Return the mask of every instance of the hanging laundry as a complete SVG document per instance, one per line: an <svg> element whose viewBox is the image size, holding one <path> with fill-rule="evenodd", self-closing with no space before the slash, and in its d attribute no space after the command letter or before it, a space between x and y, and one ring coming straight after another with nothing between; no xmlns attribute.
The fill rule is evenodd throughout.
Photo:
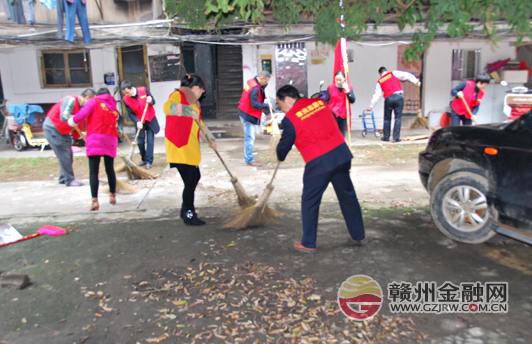
<svg viewBox="0 0 532 344"><path fill-rule="evenodd" d="M36 21L35 20L35 7L34 0L27 0L26 4L27 6L28 23L33 25ZM17 0L19 1L21 0Z"/></svg>
<svg viewBox="0 0 532 344"><path fill-rule="evenodd" d="M57 0L56 4L58 33L58 38L61 39L63 38L63 30L64 14L65 10L64 5L65 0Z"/></svg>
<svg viewBox="0 0 532 344"><path fill-rule="evenodd" d="M40 0L41 3L45 5L46 8L52 10L56 10L56 0ZM59 0L57 1L62 1L60 0Z"/></svg>
<svg viewBox="0 0 532 344"><path fill-rule="evenodd" d="M26 21L23 7L22 0L4 0L4 6L6 14L7 19L10 20L14 21L20 24L26 24Z"/></svg>
<svg viewBox="0 0 532 344"><path fill-rule="evenodd" d="M86 0L66 0L64 3L65 7L66 31L65 40L72 42L74 42L75 38L75 32L76 14L83 34L85 44L88 44L92 42L91 34L89 28L86 7Z"/></svg>

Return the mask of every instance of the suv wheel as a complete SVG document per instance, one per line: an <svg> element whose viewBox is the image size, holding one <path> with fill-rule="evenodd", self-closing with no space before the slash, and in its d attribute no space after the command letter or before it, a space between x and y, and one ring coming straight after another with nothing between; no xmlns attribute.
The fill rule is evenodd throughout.
<svg viewBox="0 0 532 344"><path fill-rule="evenodd" d="M488 191L488 183L485 177L478 174L470 172L458 172L446 176L439 181L432 192L430 203L432 217L437 227L447 236L454 240L472 244L481 243L489 239L495 235L495 226L490 217L486 195Z"/></svg>

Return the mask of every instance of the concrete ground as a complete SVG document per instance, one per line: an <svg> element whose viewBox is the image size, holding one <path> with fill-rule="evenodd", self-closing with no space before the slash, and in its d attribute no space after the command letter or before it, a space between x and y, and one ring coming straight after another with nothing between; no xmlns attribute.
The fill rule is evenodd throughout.
<svg viewBox="0 0 532 344"><path fill-rule="evenodd" d="M22 290L0 289L3 316L0 320L0 343L282 343L286 342L309 343L525 343L532 342L532 333L528 320L532 314L530 278L532 274L532 252L528 246L499 236L482 245L466 245L449 240L435 228L428 212L428 196L419 181L415 159L401 164L364 165L352 167L352 178L363 208L368 245L361 247L349 243L347 233L333 190L327 190L320 211L317 255L309 255L292 250L292 243L301 237L300 201L303 168L283 168L278 172L269 205L284 214L276 225L238 231L223 229L222 225L236 205L231 183L216 155L203 146L202 177L197 193L198 212L208 223L203 227L186 227L178 217L182 183L175 170L161 169L159 179L133 183L141 190L135 194L119 194L117 206L110 206L102 195L100 211L89 213L89 187L67 188L54 181L0 183L0 223L10 223L24 235L35 233L40 226L48 224L68 228L68 235L57 237L44 236L0 248L0 272L15 271L28 274L33 284ZM359 324L348 320L340 312L337 301L338 288L349 276L363 274L376 279L385 294L387 284L396 281L435 281L438 285L445 283L504 281L509 285L509 311L505 314L392 314L386 302L375 319ZM256 169L245 165L242 156L242 139L232 137L218 141L220 153L250 195L261 194L272 175L272 164ZM355 154L369 144L386 144L372 136L364 138L353 134ZM259 156L266 156L269 136L257 138L256 149ZM208 123L211 127L226 128L228 132L239 132L232 123ZM15 154L19 157L54 153L32 150ZM158 138L156 151L164 152L163 142ZM428 132L420 131L403 132L403 137ZM3 147L0 157L13 154Z"/></svg>

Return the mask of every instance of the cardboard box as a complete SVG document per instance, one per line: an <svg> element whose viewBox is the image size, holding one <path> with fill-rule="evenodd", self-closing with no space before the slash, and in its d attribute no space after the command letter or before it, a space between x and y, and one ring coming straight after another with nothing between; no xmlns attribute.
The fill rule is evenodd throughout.
<svg viewBox="0 0 532 344"><path fill-rule="evenodd" d="M510 84L523 84L527 82L528 78L528 71L526 70L505 70L500 72L501 78L501 79L506 81Z"/></svg>

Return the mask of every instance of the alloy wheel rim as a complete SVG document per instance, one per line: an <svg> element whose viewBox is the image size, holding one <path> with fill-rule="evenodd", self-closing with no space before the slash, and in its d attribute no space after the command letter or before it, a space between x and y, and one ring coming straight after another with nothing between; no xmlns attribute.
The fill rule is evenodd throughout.
<svg viewBox="0 0 532 344"><path fill-rule="evenodd" d="M463 185L451 188L445 195L443 199L443 213L446 220L454 229L464 232L472 232L481 228L485 225L489 218L487 199L481 191L471 186Z"/></svg>

